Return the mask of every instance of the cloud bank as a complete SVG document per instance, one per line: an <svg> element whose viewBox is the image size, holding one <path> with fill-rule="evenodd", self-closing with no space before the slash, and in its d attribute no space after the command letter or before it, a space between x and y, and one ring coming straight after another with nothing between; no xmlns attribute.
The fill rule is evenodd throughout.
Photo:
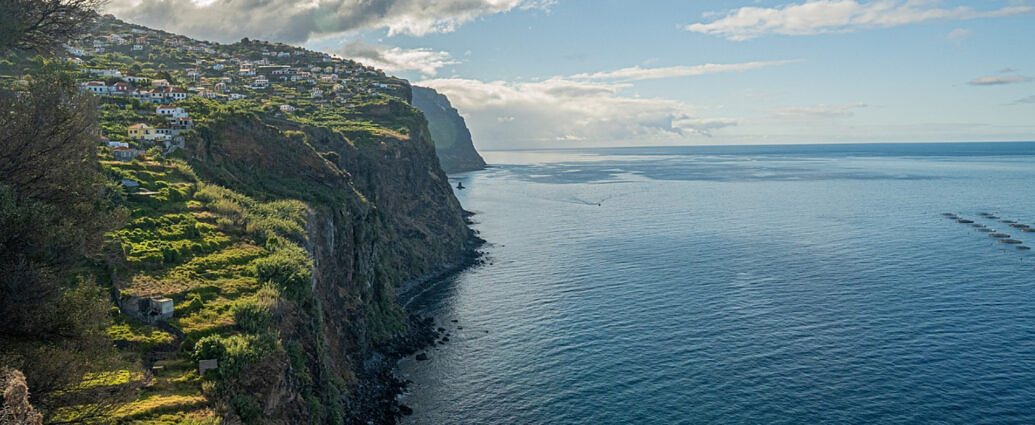
<svg viewBox="0 0 1035 425"><path fill-rule="evenodd" d="M777 118L799 120L803 119L808 120L822 118L835 118L850 117L854 115L854 110L867 107L865 103L855 103L853 104L838 104L832 105L824 104L808 106L793 106L774 109L769 112Z"/></svg>
<svg viewBox="0 0 1035 425"><path fill-rule="evenodd" d="M413 49L407 49L371 44L367 44L357 40L346 44L340 49L332 53L355 60L367 65L376 67L389 72L408 71L418 71L427 76L435 76L440 68L460 62L453 60L449 53L444 51L437 51L425 48Z"/></svg>
<svg viewBox="0 0 1035 425"><path fill-rule="evenodd" d="M1032 81L1032 78L1024 75L1012 75L1010 76L988 76L976 78L967 83L971 85L979 86L1002 85L1020 83Z"/></svg>
<svg viewBox="0 0 1035 425"><path fill-rule="evenodd" d="M617 80L628 81L695 76L707 74L743 71L798 62L794 60L783 60L779 61L765 61L730 64L708 64L688 66L678 66L651 68L631 67L608 72L586 73L575 75L571 78L593 80Z"/></svg>
<svg viewBox="0 0 1035 425"><path fill-rule="evenodd" d="M939 20L964 20L1022 15L1032 13L1035 8L1028 6L1013 6L987 11L979 11L967 6L948 8L933 7L932 2L919 0L880 0L863 3L852 0L811 0L798 4L791 4L776 8L744 7L730 11L726 15L707 23L695 23L684 27L688 31L718 36L737 41L747 40L770 34L793 35L807 35L836 32L850 32L858 29L890 27Z"/></svg>
<svg viewBox="0 0 1035 425"><path fill-rule="evenodd" d="M308 1L286 0L111 0L106 11L134 22L207 40L227 42L247 37L299 44L317 36L353 31L387 28L389 35L402 34L420 36L431 33L451 32L461 25L483 16L506 12L517 9L548 8L553 0L312 0Z"/></svg>
<svg viewBox="0 0 1035 425"><path fill-rule="evenodd" d="M709 137L713 131L736 125L736 120L721 118L706 119L697 117L695 107L686 103L665 99L649 99L622 97L616 92L627 85L556 77L543 81L514 83L499 81L486 82L468 79L430 79L415 84L432 88L447 95L452 103L464 114L481 148L540 147L570 146L573 142L588 146L603 146L617 144L648 144L687 143L696 138Z"/></svg>

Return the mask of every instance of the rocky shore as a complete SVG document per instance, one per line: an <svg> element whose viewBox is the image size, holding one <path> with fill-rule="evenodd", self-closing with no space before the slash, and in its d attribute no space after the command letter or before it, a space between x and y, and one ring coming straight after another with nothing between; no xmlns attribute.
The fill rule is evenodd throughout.
<svg viewBox="0 0 1035 425"><path fill-rule="evenodd" d="M410 311L407 323L407 332L396 336L388 343L374 351L363 363L362 373L358 378L360 383L354 386L346 405L349 413L347 420L349 424L394 425L402 417L413 413L412 409L398 401L411 382L400 378L396 372L398 361L430 347L448 342L447 330L430 317L425 317ZM406 282L399 290L398 301L404 307L422 293L422 288L483 263L483 254L480 249L486 242L473 231L465 250L457 260L425 276ZM465 211L465 219L469 226L472 213ZM426 354L420 353L416 359L427 360Z"/></svg>

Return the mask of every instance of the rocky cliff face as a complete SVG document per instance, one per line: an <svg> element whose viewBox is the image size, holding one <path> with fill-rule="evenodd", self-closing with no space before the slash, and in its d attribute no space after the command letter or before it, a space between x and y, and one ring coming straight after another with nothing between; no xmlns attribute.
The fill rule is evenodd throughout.
<svg viewBox="0 0 1035 425"><path fill-rule="evenodd" d="M412 93L412 104L427 117L432 138L435 143L435 149L442 167L448 173L478 170L484 169L486 164L473 145L471 135L463 118L444 95L438 93L432 89L414 86Z"/></svg>
<svg viewBox="0 0 1035 425"><path fill-rule="evenodd" d="M396 288L462 263L477 239L465 225L463 213L436 158L429 133L419 113L400 99L362 112L375 120L379 114L413 124L400 133L350 135L346 132L248 113L230 113L200 127L188 146L191 164L204 178L257 197L302 199L310 207L305 245L314 261L311 295L305 298L279 304L280 336L289 356L274 356L243 374L238 385L258 400L270 423L389 423L397 411L390 395L394 389L388 373L393 355L405 353L411 341L427 339L396 302Z"/></svg>

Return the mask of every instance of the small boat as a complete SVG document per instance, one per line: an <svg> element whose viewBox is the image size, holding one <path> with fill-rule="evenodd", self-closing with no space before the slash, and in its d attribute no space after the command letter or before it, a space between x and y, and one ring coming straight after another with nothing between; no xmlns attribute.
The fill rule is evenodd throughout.
<svg viewBox="0 0 1035 425"><path fill-rule="evenodd" d="M946 217L953 218L957 217L957 215L953 213L942 213L942 215Z"/></svg>
<svg viewBox="0 0 1035 425"><path fill-rule="evenodd" d="M973 220L965 219L959 219L958 218L957 223L970 224L975 222Z"/></svg>
<svg viewBox="0 0 1035 425"><path fill-rule="evenodd" d="M1035 228L1032 228L1028 227L1030 228L1024 228L1020 230L1023 232L1035 232Z"/></svg>
<svg viewBox="0 0 1035 425"><path fill-rule="evenodd" d="M994 229L986 228L978 228L980 229L976 229L980 232L987 232L985 233L995 232L995 230Z"/></svg>
<svg viewBox="0 0 1035 425"><path fill-rule="evenodd" d="M1025 229L1030 227L1029 225L1025 224L1014 223L1009 225L1011 227L1021 229Z"/></svg>
<svg viewBox="0 0 1035 425"><path fill-rule="evenodd" d="M1009 244L1019 244L1023 243L1022 241L1014 239L1000 239L999 241L1000 243Z"/></svg>
<svg viewBox="0 0 1035 425"><path fill-rule="evenodd" d="M465 189L465 186L463 186L462 182L458 182L456 188L461 190Z"/></svg>
<svg viewBox="0 0 1035 425"><path fill-rule="evenodd" d="M984 228L985 226L984 224L978 223L973 223L972 226L976 228Z"/></svg>
<svg viewBox="0 0 1035 425"><path fill-rule="evenodd" d="M1009 234L1001 233L993 233L989 235L989 237L994 238L1009 238L1010 236Z"/></svg>
<svg viewBox="0 0 1035 425"><path fill-rule="evenodd" d="M1005 219L1004 220L1000 220L1001 223L1009 224L1013 224L1017 223L1017 222L1013 220L1009 220Z"/></svg>
<svg viewBox="0 0 1035 425"><path fill-rule="evenodd" d="M1021 245L1020 245L1016 247L1016 249L1021 250L1031 250L1031 248L1027 246Z"/></svg>
<svg viewBox="0 0 1035 425"><path fill-rule="evenodd" d="M984 217L988 217L993 215L992 213L984 212L980 212L977 214Z"/></svg>

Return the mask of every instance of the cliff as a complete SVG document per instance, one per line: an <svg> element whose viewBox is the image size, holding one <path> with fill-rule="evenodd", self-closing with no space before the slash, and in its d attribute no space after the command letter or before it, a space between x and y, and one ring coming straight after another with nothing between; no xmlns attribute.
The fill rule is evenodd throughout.
<svg viewBox="0 0 1035 425"><path fill-rule="evenodd" d="M427 117L432 138L435 143L435 149L442 167L446 172L451 173L478 170L484 169L486 164L473 145L472 138L464 119L450 103L446 96L438 93L434 89L414 86L412 93L412 104Z"/></svg>
<svg viewBox="0 0 1035 425"><path fill-rule="evenodd" d="M95 31L74 47L106 46L80 58L73 76L83 90L115 84L122 89L95 91L103 137L97 156L115 194L107 201L129 213L127 224L105 235L104 258L89 264L90 273L109 290L115 307L106 316L105 340L119 349L115 361L81 373L82 383L62 390L72 392L125 390L127 399L115 408L98 410L105 423L370 424L393 423L403 410L394 399L401 385L392 375L394 360L436 339L430 321L409 315L397 302L397 294L471 262L480 240L474 235L439 163L426 116L412 106L410 83L354 62L297 47L246 39L232 44L210 43L125 23L107 15L99 19ZM48 421L72 421L91 404L62 404L43 412ZM167 137L146 138L130 130L149 123ZM171 107L182 116L174 119L160 114ZM170 88L152 89L149 81L164 81Z"/></svg>
<svg viewBox="0 0 1035 425"><path fill-rule="evenodd" d="M296 401L302 395L325 407L339 406L346 422L392 423L395 414L390 373L393 355L405 354L415 340L429 340L422 323L411 318L397 305L395 290L402 285L462 264L477 240L465 225L462 211L437 160L423 116L401 100L394 100L356 112L373 121L382 119L408 123L401 133L337 129L241 111L219 114L197 129L196 136L186 143L191 165L203 178L261 199L303 199L308 209L304 246L313 260L310 297L282 305L278 327L282 344L300 347L305 371L300 374L287 358L273 356L242 373L233 392L249 396L273 423L337 422L338 416ZM308 384L296 376L312 377Z"/></svg>

